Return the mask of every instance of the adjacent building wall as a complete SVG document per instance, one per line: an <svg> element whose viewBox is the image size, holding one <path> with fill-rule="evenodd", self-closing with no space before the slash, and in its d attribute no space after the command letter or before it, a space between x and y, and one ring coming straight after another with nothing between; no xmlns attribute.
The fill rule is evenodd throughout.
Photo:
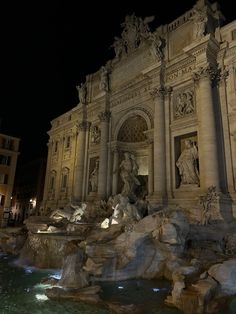
<svg viewBox="0 0 236 314"><path fill-rule="evenodd" d="M8 219L11 206L12 194L16 168L17 160L19 153L19 143L20 139L4 134L0 134L0 225L5 226Z"/></svg>

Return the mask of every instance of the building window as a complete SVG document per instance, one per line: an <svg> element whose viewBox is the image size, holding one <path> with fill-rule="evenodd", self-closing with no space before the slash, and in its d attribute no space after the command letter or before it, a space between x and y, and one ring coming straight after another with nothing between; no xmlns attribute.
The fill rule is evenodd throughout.
<svg viewBox="0 0 236 314"><path fill-rule="evenodd" d="M1 155L0 156L0 164L5 165L10 165L11 161L11 156Z"/></svg>
<svg viewBox="0 0 236 314"><path fill-rule="evenodd" d="M68 175L66 174L64 174L62 178L62 187L63 189L67 187L67 185Z"/></svg>
<svg viewBox="0 0 236 314"><path fill-rule="evenodd" d="M236 29L232 31L232 39L235 40L236 40Z"/></svg>
<svg viewBox="0 0 236 314"><path fill-rule="evenodd" d="M70 147L71 139L71 137L69 136L68 135L66 139L66 143L65 147L68 148Z"/></svg>
<svg viewBox="0 0 236 314"><path fill-rule="evenodd" d="M51 177L50 184L50 189L54 189L55 179L54 177Z"/></svg>
<svg viewBox="0 0 236 314"><path fill-rule="evenodd" d="M4 182L5 174L0 173L0 184L4 184Z"/></svg>
<svg viewBox="0 0 236 314"><path fill-rule="evenodd" d="M55 189L56 175L56 171L54 170L51 172L49 184L49 188L50 190L54 190Z"/></svg>
<svg viewBox="0 0 236 314"><path fill-rule="evenodd" d="M8 138L3 138L2 141L2 148L10 150L13 148L13 140Z"/></svg>
<svg viewBox="0 0 236 314"><path fill-rule="evenodd" d="M66 166L65 169L64 167L62 171L61 182L61 189L64 190L67 188L68 184L69 172L69 170Z"/></svg>
<svg viewBox="0 0 236 314"><path fill-rule="evenodd" d="M54 145L54 152L57 152L58 150L58 141L56 141Z"/></svg>
<svg viewBox="0 0 236 314"><path fill-rule="evenodd" d="M5 195L1 194L0 195L0 205L3 206L4 206L5 200Z"/></svg>

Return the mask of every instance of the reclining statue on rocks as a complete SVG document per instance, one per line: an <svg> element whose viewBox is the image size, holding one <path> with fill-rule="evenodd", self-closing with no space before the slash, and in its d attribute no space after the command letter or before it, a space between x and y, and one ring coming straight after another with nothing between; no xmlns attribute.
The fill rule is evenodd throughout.
<svg viewBox="0 0 236 314"><path fill-rule="evenodd" d="M55 219L53 220L59 221L63 219L63 218L68 220L68 222L73 223L75 223L81 220L87 206L85 203L80 204L82 205L75 205L71 204L67 207L64 209L57 209L51 212L53 213L50 214L50 218Z"/></svg>

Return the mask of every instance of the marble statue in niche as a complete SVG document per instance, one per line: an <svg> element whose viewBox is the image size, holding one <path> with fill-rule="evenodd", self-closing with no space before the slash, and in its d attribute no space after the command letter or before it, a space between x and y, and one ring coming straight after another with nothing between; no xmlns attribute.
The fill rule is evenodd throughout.
<svg viewBox="0 0 236 314"><path fill-rule="evenodd" d="M125 152L124 154L124 158L121 163L120 166L120 175L123 182L123 187L121 193L122 195L127 196L133 196L135 191L136 186L140 185L140 182L137 177L138 173L138 168L139 168L134 155L129 152Z"/></svg>
<svg viewBox="0 0 236 314"><path fill-rule="evenodd" d="M98 181L99 165L99 160L97 159L95 163L95 166L90 175L89 180L91 187L91 191L93 192L97 192L98 188Z"/></svg>
<svg viewBox="0 0 236 314"><path fill-rule="evenodd" d="M199 178L198 163L198 150L195 144L192 140L188 139L186 140L185 141L185 147L181 154L180 155L176 163L177 168L178 167L181 180L180 185L180 186L185 185L193 184L199 186L200 182Z"/></svg>

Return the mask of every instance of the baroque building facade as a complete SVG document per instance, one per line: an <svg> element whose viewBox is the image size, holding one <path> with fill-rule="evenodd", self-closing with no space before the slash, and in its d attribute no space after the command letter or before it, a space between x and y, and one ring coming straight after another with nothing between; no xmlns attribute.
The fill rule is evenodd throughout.
<svg viewBox="0 0 236 314"><path fill-rule="evenodd" d="M113 45L116 57L110 60L95 73L87 75L84 83L77 87L80 103L71 110L53 120L49 131L48 154L43 205L45 212L64 206L71 201L91 201L103 199L122 192L123 184L121 174L121 164L127 151L137 164L137 185L136 194L141 197L146 197L153 206L162 206L168 204L177 204L184 207L194 207L211 186L215 187L218 192L219 206L229 209L236 217L236 21L222 26L223 17L216 3L212 4L204 0L198 0L194 7L169 24L160 26L152 33L148 25L154 17L141 18L134 15L126 16L120 39L116 37Z"/></svg>

